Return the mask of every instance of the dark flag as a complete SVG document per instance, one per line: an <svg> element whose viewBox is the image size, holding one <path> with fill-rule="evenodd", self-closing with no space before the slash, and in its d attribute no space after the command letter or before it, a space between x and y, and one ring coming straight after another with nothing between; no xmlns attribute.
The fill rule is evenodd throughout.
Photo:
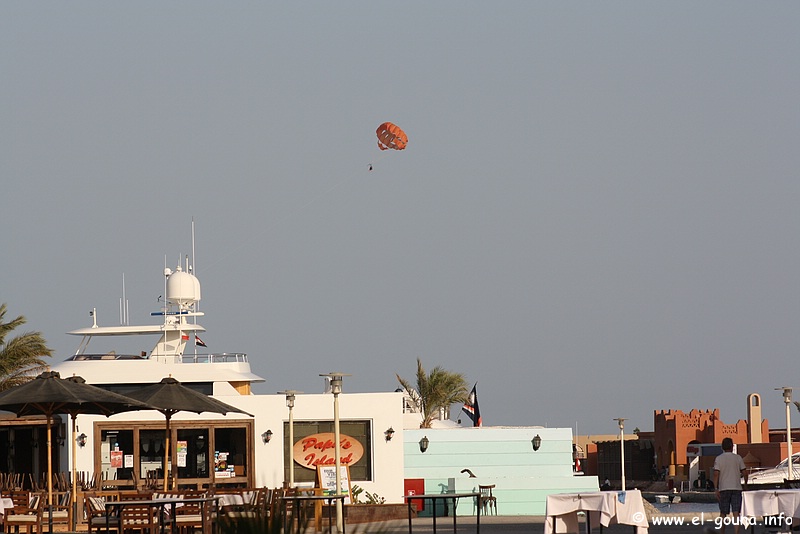
<svg viewBox="0 0 800 534"><path fill-rule="evenodd" d="M476 388L477 384L476 382L471 391L467 400L463 406L462 409L473 422L473 427L482 427L482 421L478 402Z"/></svg>
<svg viewBox="0 0 800 534"><path fill-rule="evenodd" d="M207 346L199 337L195 335L195 344L198 346L207 347Z"/></svg>

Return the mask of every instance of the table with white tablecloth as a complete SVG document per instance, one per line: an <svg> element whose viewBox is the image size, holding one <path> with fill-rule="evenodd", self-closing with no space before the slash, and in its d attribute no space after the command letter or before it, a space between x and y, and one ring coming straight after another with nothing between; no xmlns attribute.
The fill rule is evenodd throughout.
<svg viewBox="0 0 800 534"><path fill-rule="evenodd" d="M547 496L546 503L546 518L544 528L544 534L578 534L578 512L586 512L587 522L587 530L591 530L591 525L599 525L605 527L615 524L625 524L634 526L637 534L647 534L649 528L640 490L635 489L626 491L611 491L553 494Z"/></svg>
<svg viewBox="0 0 800 534"><path fill-rule="evenodd" d="M5 514L5 510L8 509L13 508L14 506L13 500L11 498L7 498L3 497L5 498L0 498L0 516L4 516Z"/></svg>
<svg viewBox="0 0 800 534"><path fill-rule="evenodd" d="M769 490L764 490L744 491L742 495L742 504L741 515L747 517L772 517L777 516L782 518L781 523L785 523L784 518L800 518L800 490L794 489L773 489ZM780 527L785 526L777 523L775 526Z"/></svg>
<svg viewBox="0 0 800 534"><path fill-rule="evenodd" d="M242 494L232 493L221 493L214 496L217 497L220 507L224 507L243 506L245 503L244 497Z"/></svg>

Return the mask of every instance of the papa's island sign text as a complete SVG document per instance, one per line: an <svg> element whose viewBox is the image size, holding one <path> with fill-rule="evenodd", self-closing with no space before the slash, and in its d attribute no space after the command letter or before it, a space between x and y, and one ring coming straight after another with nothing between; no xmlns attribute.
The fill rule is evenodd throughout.
<svg viewBox="0 0 800 534"><path fill-rule="evenodd" d="M335 466L335 433L319 433L302 438L294 444L294 461L304 467L314 469L318 466ZM354 464L361 459L364 453L364 448L360 442L349 436L340 433L340 464L345 466Z"/></svg>

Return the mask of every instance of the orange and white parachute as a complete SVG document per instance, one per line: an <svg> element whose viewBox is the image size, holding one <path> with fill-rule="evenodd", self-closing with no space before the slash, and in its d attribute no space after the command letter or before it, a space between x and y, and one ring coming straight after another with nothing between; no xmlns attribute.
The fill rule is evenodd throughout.
<svg viewBox="0 0 800 534"><path fill-rule="evenodd" d="M392 149L397 150L401 150L405 149L408 142L407 136L403 130L391 122L385 122L376 129L376 134L378 138L378 147L382 150Z"/></svg>

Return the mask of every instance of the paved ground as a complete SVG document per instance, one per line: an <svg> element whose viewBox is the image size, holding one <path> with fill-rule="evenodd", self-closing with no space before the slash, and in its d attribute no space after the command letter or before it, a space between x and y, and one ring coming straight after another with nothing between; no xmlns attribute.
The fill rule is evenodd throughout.
<svg viewBox="0 0 800 534"><path fill-rule="evenodd" d="M544 516L481 516L481 534L544 534ZM683 525L670 525L650 523L649 534L720 534L721 530L717 528L718 514L698 516L691 514L681 514L673 516L659 513L659 517L672 517L671 522L683 521ZM394 520L386 522L346 525L347 534L409 534L408 520ZM457 520L457 532L461 534L476 534L476 520L474 516L459 516ZM432 518L417 518L412 521L411 534L433 534ZM453 522L451 517L438 517L436 534L453 534ZM632 526L615 525L602 529L602 534L636 534ZM740 534L775 534L778 529L765 527L759 524L745 530L740 528ZM724 534L733 534L733 526L728 526ZM601 534L600 528L593 528L592 534ZM55 528L56 533L63 534L66 529ZM585 525L581 523L581 534L585 534ZM304 534L315 534L312 528Z"/></svg>
<svg viewBox="0 0 800 534"><path fill-rule="evenodd" d="M481 534L544 534L544 518L540 516L497 516L481 517ZM717 529L718 515L697 517L689 514L674 517L673 522L683 519L684 525L655 525L651 522L648 534L717 534L722 531ZM352 525L346 529L351 534L370 533L405 534L409 533L408 522L399 520L380 524ZM433 531L431 518L419 518L412 521L412 534L431 534ZM457 523L457 532L463 534L473 534L477 531L475 517L459 517ZM452 518L437 518L437 534L452 534L453 530ZM602 529L603 534L635 534L633 527L624 525L616 525ZM776 529L767 530L764 526L758 525L745 530L740 528L740 534L758 534L775 533ZM725 534L734 534L733 526L727 526ZM600 534L600 528L593 528L592 533ZM584 527L581 523L581 534L585 533Z"/></svg>
<svg viewBox="0 0 800 534"><path fill-rule="evenodd" d="M543 534L544 522L542 517L534 516L499 516L481 520L481 534ZM389 521L391 522L350 525L347 526L347 534L408 534L408 521ZM718 534L722 531L716 529L712 520L704 525L692 525L688 523L682 526L650 525L649 534ZM413 520L412 527L412 534L433 534L432 522L428 517ZM459 518L456 531L461 534L476 534L475 518ZM636 534L632 526L616 525L602 529L602 534ZM440 518L444 521L437 520L437 534L453 534L452 521L447 518ZM776 534L776 529L769 530L761 525L754 528L740 529L740 534ZM733 528L729 525L724 534L733 534ZM54 529L57 534L67 534L59 529ZM593 529L593 534L600 534L600 529ZM581 534L585 534L584 525L581 524ZM314 534L313 529L306 531L306 534ZM79 534L85 534L85 530Z"/></svg>

